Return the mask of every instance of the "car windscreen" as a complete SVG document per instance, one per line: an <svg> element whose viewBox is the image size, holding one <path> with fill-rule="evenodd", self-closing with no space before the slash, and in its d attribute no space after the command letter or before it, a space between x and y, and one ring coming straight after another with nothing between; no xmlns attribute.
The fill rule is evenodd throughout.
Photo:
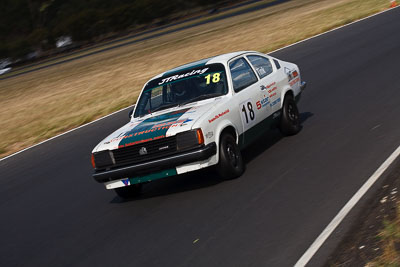
<svg viewBox="0 0 400 267"><path fill-rule="evenodd" d="M156 111L197 101L215 97L226 94L228 90L225 71L225 67L221 64L211 64L166 74L161 77L152 80L147 83L138 101L134 116L134 117L138 117L155 112Z"/></svg>

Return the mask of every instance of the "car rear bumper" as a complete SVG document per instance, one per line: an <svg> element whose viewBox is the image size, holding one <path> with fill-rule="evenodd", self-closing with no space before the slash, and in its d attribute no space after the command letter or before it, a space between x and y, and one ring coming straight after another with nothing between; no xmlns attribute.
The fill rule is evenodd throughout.
<svg viewBox="0 0 400 267"><path fill-rule="evenodd" d="M216 154L216 143L214 142L203 147L193 150L174 155L159 159L114 169L102 171L97 171L93 174L93 178L98 182L103 183L128 177L133 177L139 174L141 175L156 172L168 168L174 167L188 163L200 161L205 160Z"/></svg>

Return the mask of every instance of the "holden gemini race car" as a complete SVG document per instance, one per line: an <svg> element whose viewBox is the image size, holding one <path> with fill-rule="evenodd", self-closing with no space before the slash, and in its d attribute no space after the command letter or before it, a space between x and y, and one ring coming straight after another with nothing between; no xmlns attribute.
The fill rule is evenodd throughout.
<svg viewBox="0 0 400 267"><path fill-rule="evenodd" d="M225 179L237 178L246 170L240 151L272 128L278 127L284 135L294 135L300 131L299 111L296 104L305 88L306 84L301 78L298 66L258 52L242 51L218 56L201 60L178 67L154 77L145 84L134 108L129 114L130 122L110 135L98 144L92 151L92 164L95 169L93 176L96 181L104 184L107 189L114 189L119 197L126 198L134 196L140 192L142 184L155 180L214 166L219 176Z"/></svg>

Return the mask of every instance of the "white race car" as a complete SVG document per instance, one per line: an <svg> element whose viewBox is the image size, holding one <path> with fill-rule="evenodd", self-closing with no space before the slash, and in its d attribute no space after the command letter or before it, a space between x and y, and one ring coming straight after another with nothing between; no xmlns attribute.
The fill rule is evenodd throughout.
<svg viewBox="0 0 400 267"><path fill-rule="evenodd" d="M258 52L242 51L205 59L181 66L161 74L148 81L142 90L135 107L130 113L130 122L110 135L98 144L92 151L92 163L95 170L93 176L97 182L104 183L107 189L114 189L121 198L129 198L139 193L143 183L208 167L215 166L218 173L223 178L230 179L240 176L244 171L244 163L240 151L273 127L278 127L284 135L293 135L300 131L299 113L296 104L306 84L301 78L298 66Z"/></svg>

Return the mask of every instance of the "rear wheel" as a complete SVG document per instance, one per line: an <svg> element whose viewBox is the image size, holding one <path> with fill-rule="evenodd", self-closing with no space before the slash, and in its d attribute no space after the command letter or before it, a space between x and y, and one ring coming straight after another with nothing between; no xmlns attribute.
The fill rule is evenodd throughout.
<svg viewBox="0 0 400 267"><path fill-rule="evenodd" d="M301 129L299 112L295 101L292 95L288 93L285 97L285 98L282 109L282 115L280 125L280 129L281 133L288 136L297 134L300 130Z"/></svg>
<svg viewBox="0 0 400 267"><path fill-rule="evenodd" d="M217 171L220 176L225 179L231 179L236 178L243 174L245 168L241 153L237 145L234 137L230 134L225 133L221 137L219 148L219 162L217 166Z"/></svg>
<svg viewBox="0 0 400 267"><path fill-rule="evenodd" d="M142 187L142 184L136 184L128 186L117 188L115 190L116 194L123 199L127 199L136 197L140 195Z"/></svg>

